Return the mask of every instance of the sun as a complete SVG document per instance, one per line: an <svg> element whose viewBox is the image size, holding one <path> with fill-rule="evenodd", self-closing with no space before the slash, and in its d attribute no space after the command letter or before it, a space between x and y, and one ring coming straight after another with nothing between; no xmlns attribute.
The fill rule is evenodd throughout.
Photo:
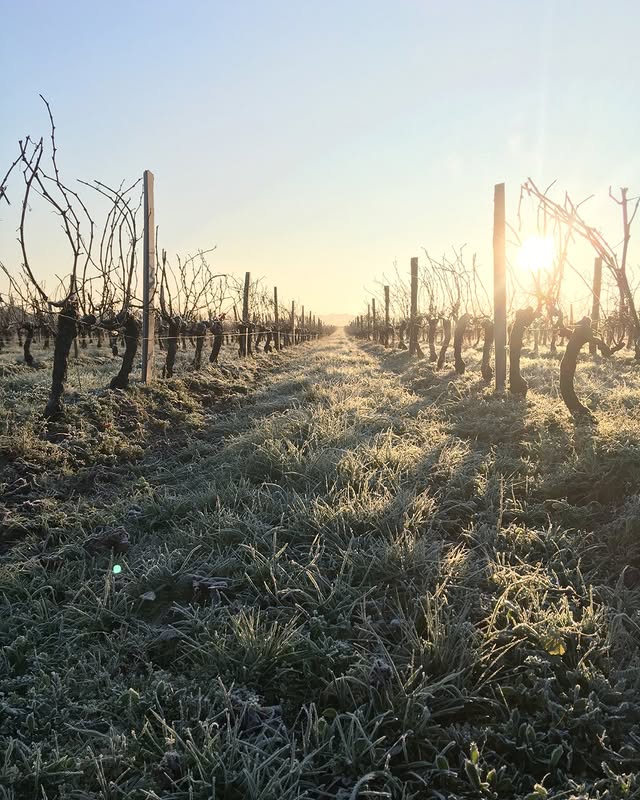
<svg viewBox="0 0 640 800"><path fill-rule="evenodd" d="M518 267L523 270L536 271L548 269L552 267L555 252L553 239L550 237L543 237L536 235L529 237L523 242L518 251L517 258Z"/></svg>

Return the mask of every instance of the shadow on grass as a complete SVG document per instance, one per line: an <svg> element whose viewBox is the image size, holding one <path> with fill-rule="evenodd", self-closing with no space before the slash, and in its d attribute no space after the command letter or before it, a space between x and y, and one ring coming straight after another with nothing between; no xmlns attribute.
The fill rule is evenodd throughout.
<svg viewBox="0 0 640 800"><path fill-rule="evenodd" d="M538 511L532 516L539 520L541 504L549 500L562 500L569 505L589 510L589 516L581 518L582 524L601 524L604 515L610 518L640 482L640 432L633 421L620 420L620 430L612 421L612 411L606 413L610 386L626 386L626 381L638 382L632 364L583 354L576 383L580 394L593 393L593 384L600 388L602 400L595 399L604 412L591 425L571 419L559 397L557 363L562 354L546 354L543 358L523 361L523 374L529 379L530 390L526 399L496 393L479 378L480 355L474 350L466 350L467 372L460 376L451 371L438 371L424 359L409 359L407 352L393 352L372 343L360 343L361 350L377 361L382 369L393 372L417 397L407 412L417 416L429 409L436 409L450 434L472 443L487 459L492 453L498 469L505 478L528 485L527 498L530 504L538 503ZM630 409L640 396L621 397L621 404ZM580 516L576 513L569 515L574 525ZM566 517L566 508L559 516Z"/></svg>

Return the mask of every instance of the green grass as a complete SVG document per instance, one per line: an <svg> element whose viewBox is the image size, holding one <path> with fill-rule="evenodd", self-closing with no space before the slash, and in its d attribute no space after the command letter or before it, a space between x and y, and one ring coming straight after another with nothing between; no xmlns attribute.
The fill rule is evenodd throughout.
<svg viewBox="0 0 640 800"><path fill-rule="evenodd" d="M176 379L111 394L102 366L68 402L66 429L47 439L38 413L48 382L44 372L4 376L0 431L1 547L0 592L0 798L138 799L273 798L640 798L639 606L640 600L640 379L629 359L580 361L576 384L599 420L596 426L575 426L559 400L555 358L522 359L530 388L526 401L494 396L479 380L478 353L468 352L469 370L462 378L372 344L358 344L339 333L319 343L196 375L183 368Z"/></svg>

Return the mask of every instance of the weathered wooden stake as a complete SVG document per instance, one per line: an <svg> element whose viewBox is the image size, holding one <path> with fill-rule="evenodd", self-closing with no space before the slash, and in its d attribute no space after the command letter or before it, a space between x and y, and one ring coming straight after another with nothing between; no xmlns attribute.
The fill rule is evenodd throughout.
<svg viewBox="0 0 640 800"><path fill-rule="evenodd" d="M292 340L292 344L295 345L296 343L295 317L295 303L296 302L292 301L291 308L291 322Z"/></svg>
<svg viewBox="0 0 640 800"><path fill-rule="evenodd" d="M154 298L155 292L155 271L156 265L155 242L154 191L154 176L151 171L145 170L143 177L144 211L143 254L143 313L142 336L142 381L147 384L153 379L154 365L155 318Z"/></svg>
<svg viewBox="0 0 640 800"><path fill-rule="evenodd" d="M377 337L377 322L376 307L376 303L375 298L372 298L372 324L373 340L376 341Z"/></svg>
<svg viewBox="0 0 640 800"><path fill-rule="evenodd" d="M598 330L600 315L601 286L602 278L602 259L596 256L594 263L593 294L593 298L592 313L591 317L592 321L592 328L598 336ZM589 351L591 355L595 355L597 350L597 345L592 341L589 346Z"/></svg>
<svg viewBox="0 0 640 800"><path fill-rule="evenodd" d="M411 300L410 321L409 344L409 356L416 355L418 348L418 335L417 322L418 310L417 306L418 288L418 257L411 257Z"/></svg>
<svg viewBox="0 0 640 800"><path fill-rule="evenodd" d="M384 343L385 347L389 347L389 339L390 317L390 288L387 284L384 288L385 314L385 320Z"/></svg>
<svg viewBox="0 0 640 800"><path fill-rule="evenodd" d="M250 353L250 336L249 313L250 315L249 304L250 276L250 272L246 272L243 295L243 310L242 319L244 342L243 355L248 356Z"/></svg>
<svg viewBox="0 0 640 800"><path fill-rule="evenodd" d="M506 258L505 233L505 183L494 185L494 222L493 241L494 263L494 331L495 353L495 387L497 391L501 391L505 388L506 378L507 315L506 290L506 272L505 268Z"/></svg>
<svg viewBox="0 0 640 800"><path fill-rule="evenodd" d="M275 329L274 334L274 340L276 352L280 350L280 342L279 319L278 292L277 287L274 287L274 325Z"/></svg>

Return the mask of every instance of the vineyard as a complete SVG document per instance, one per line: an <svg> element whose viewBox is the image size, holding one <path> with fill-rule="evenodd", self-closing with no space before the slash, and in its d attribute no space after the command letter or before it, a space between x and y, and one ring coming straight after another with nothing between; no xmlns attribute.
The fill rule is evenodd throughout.
<svg viewBox="0 0 640 800"><path fill-rule="evenodd" d="M173 265L165 249L158 253L158 229L154 227L153 176L145 172L143 193L138 192L141 181L112 188L101 182L78 182L103 202L98 222L89 210L90 202L62 180L58 166L55 124L49 104L43 98L50 120L50 145L47 149L44 138L34 139L28 136L19 142L19 154L0 183L0 199L9 204L7 183L14 172L22 172L21 207L17 225L21 262L17 270L0 262L8 287L8 300L0 299L0 353L10 347L13 336L23 353L23 361L29 368L37 367L32 350L35 341L46 352L55 340L51 362L51 389L44 416L51 421L61 417L71 348L77 363L79 347L108 348L115 358L123 348L121 366L109 383L110 389L126 389L141 345L143 381L151 380L155 370L154 344L163 352L162 377L172 378L179 349L187 350L187 339L193 348L193 368L201 369L206 342L210 338L208 362L217 365L223 344L236 343L239 356L246 357L258 350L269 352L318 337L323 324L303 309L298 317L293 302L289 312L280 306L277 287L271 296L247 271L243 285L229 275L215 273L206 258L214 249L197 251L196 256L176 257ZM67 244L70 273L57 277L58 287L48 292L29 256L28 216L33 199L39 199L58 219ZM144 252L144 264L138 264L141 245ZM233 310L233 323L227 320Z"/></svg>
<svg viewBox="0 0 640 800"><path fill-rule="evenodd" d="M428 251L380 279L347 329L335 329L249 271L239 277L217 270L215 247L171 257L155 224L147 179L111 187L99 181L66 183L58 166L55 123L49 110L49 138L24 138L0 186L0 204L15 216L20 258L0 261L4 283L0 324L0 800L234 800L479 798L597 800L640 798L640 419L640 332L628 246L638 200L611 193L623 219L621 245L611 246L578 204L523 182L517 220L508 226L496 197L493 285L465 246L438 258ZM68 247L68 271L52 279L44 264L32 263L32 207L36 202L55 214ZM517 270L513 253L526 250L525 220L537 232L536 269ZM586 246L589 269L574 269L572 253Z"/></svg>

